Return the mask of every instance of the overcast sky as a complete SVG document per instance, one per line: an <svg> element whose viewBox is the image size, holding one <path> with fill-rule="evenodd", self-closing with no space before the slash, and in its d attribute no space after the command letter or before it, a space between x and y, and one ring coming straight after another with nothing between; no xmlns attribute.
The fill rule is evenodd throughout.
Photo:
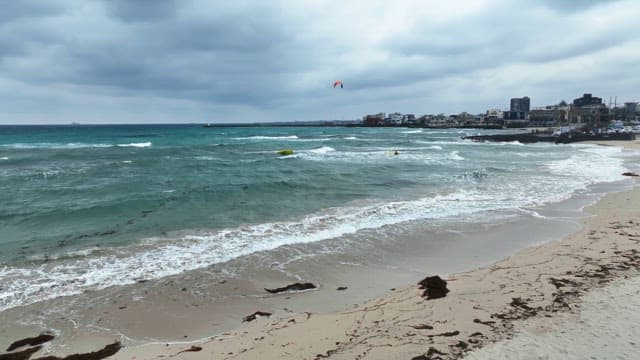
<svg viewBox="0 0 640 360"><path fill-rule="evenodd" d="M392 0L221 1L187 0L24 0L3 2L0 14L0 123L52 123L235 122L287 120L352 119L375 112L432 113L479 113L492 108L507 109L511 97L530 96L533 107L571 100L588 91L607 100L617 95L618 102L640 100L640 0L549 0ZM344 89L332 89L332 83L339 78L344 84Z"/></svg>

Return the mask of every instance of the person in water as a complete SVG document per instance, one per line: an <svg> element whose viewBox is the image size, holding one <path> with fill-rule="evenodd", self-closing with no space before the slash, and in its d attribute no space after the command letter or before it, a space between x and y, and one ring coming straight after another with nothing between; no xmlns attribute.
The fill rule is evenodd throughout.
<svg viewBox="0 0 640 360"><path fill-rule="evenodd" d="M399 151L397 150L395 150L394 153L394 155L399 155Z"/></svg>

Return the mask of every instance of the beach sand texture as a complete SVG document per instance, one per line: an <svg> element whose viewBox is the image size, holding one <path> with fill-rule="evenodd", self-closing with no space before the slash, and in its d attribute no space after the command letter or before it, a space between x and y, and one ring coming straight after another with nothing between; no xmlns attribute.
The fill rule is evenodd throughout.
<svg viewBox="0 0 640 360"><path fill-rule="evenodd" d="M640 276L640 188L636 186L632 190L609 194L587 210L592 216L585 219L582 230L563 239L528 248L490 266L446 277L449 292L442 298L428 300L418 285L391 291L386 295L337 313L297 313L281 316L260 316L229 332L194 341L151 344L133 347L125 347L114 355L114 359L377 359L455 359L465 357L472 359L512 359L631 358L630 354L640 353L637 321L639 308ZM615 144L639 150L639 141ZM158 314L157 326L172 327L161 321L163 314ZM105 345L101 343L91 347L97 350ZM196 312L183 316L198 316ZM78 349L68 349L71 354Z"/></svg>

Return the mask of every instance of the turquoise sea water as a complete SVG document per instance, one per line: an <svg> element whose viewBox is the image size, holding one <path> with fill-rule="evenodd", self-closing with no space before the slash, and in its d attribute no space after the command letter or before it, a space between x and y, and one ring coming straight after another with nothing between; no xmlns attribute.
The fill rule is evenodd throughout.
<svg viewBox="0 0 640 360"><path fill-rule="evenodd" d="M259 251L268 251L287 244L316 242L405 222L452 218L462 220L474 214L516 209L560 201L592 184L622 180L624 156L618 148L581 145L473 143L460 138L478 130L437 130L401 128L253 127L206 128L196 125L139 125L135 126L58 126L0 127L0 310L49 298L170 275L223 262ZM293 155L278 156L279 149L293 149Z"/></svg>

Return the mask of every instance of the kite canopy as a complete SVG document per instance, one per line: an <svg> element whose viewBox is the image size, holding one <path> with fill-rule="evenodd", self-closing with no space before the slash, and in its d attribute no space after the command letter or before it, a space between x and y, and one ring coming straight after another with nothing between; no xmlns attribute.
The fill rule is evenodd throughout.
<svg viewBox="0 0 640 360"><path fill-rule="evenodd" d="M341 88L343 88L343 84L342 81L338 80L336 80L333 84L333 88L336 88L338 86Z"/></svg>

